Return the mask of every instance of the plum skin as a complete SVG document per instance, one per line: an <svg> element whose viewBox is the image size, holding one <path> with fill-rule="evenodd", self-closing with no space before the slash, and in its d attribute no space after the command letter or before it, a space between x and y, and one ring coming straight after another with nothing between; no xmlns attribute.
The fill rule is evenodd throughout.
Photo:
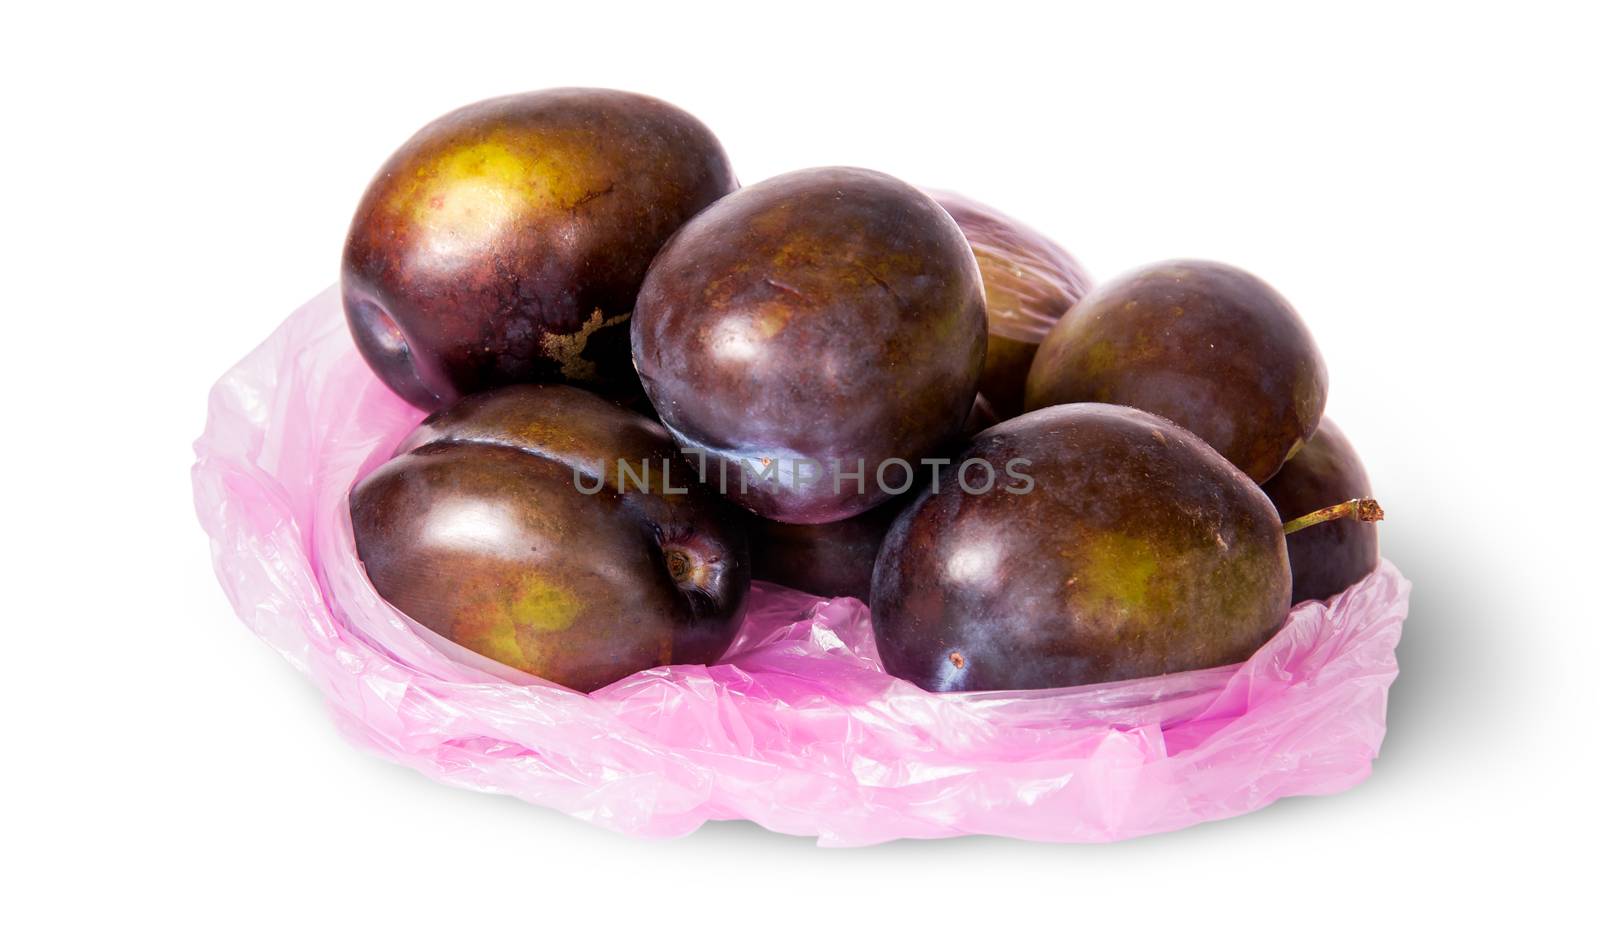
<svg viewBox="0 0 1600 943"><path fill-rule="evenodd" d="M1043 340L1028 377L1025 402L1029 410L1060 403L1101 402L1131 406L1161 415L1196 433L1258 483L1268 480L1315 430L1327 398L1327 370L1309 331L1288 302L1261 279L1231 266L1208 261L1178 260L1149 265L1098 286L1071 309Z"/></svg>
<svg viewBox="0 0 1600 943"><path fill-rule="evenodd" d="M359 350L381 379L408 402L432 411L464 395L518 382L558 382L625 394L637 386L629 361L627 323L639 285L656 251L684 221L738 185L718 141L697 119L664 102L636 94L598 89L555 89L490 99L453 111L421 129L389 158L369 185L354 216L343 252L342 289L347 319Z"/></svg>
<svg viewBox="0 0 1600 943"><path fill-rule="evenodd" d="M756 517L752 529L752 574L754 578L773 582L815 595L827 597L852 597L865 601L869 598L873 569L882 541L901 510L909 502L907 498L892 500L854 517L823 524L788 524Z"/></svg>
<svg viewBox="0 0 1600 943"><path fill-rule="evenodd" d="M1039 232L993 208L956 193L932 190L928 191L952 217L970 243L980 268L985 293L988 330L987 352L979 389L1000 421L1023 413L1027 375L1042 340L1062 316L1089 291L1091 280L1080 262L1062 247Z"/></svg>
<svg viewBox="0 0 1600 943"><path fill-rule="evenodd" d="M999 486L980 494L965 494L948 468L937 495L925 490L894 524L880 549L872 585L870 610L885 671L933 692L1051 688L1128 679L1234 663L1246 659L1280 628L1290 604L1290 572L1281 524L1270 502L1257 486L1200 439L1165 419L1124 406L1079 404L1046 408L999 424L978 435L959 461L982 457L997 469L1024 458L1035 485L1023 495Z"/></svg>
<svg viewBox="0 0 1600 943"><path fill-rule="evenodd" d="M825 472L819 482L745 480L749 488L729 487L728 497L763 516L790 523L827 523L860 514L892 496L873 479L881 462L897 457L913 464L956 440L974 401L987 341L981 276L971 250L956 224L929 196L887 175L853 168L823 168L794 172L739 190L709 207L671 238L651 267L637 300L632 329L634 362L649 400L681 444L705 451L711 469L794 465L814 461ZM865 468L865 482L833 489L834 461L845 473Z"/></svg>
<svg viewBox="0 0 1600 943"><path fill-rule="evenodd" d="M745 516L694 482L694 470L659 425L574 387L518 386L469 397L424 422L397 449L395 455L356 485L349 500L357 552L376 591L394 607L449 640L516 669L586 692L657 665L712 662L726 650L741 622L750 576ZM651 470L647 491L619 479L617 458Z"/></svg>
<svg viewBox="0 0 1600 943"><path fill-rule="evenodd" d="M1372 494L1370 481L1358 455L1344 433L1325 416L1309 441L1263 488L1285 521L1354 498ZM1373 571L1380 561L1378 525L1347 518L1312 526L1286 537L1293 581L1292 601L1325 600L1343 591Z"/></svg>
<svg viewBox="0 0 1600 943"><path fill-rule="evenodd" d="M819 524L788 524L752 515L751 548L753 578L773 582L819 596L848 597L868 601L877 554L888 531L900 513L931 480L931 467L925 464L916 470L910 487L902 494L861 514L838 521ZM996 419L983 394L979 393L963 426L960 441L947 451L952 460L976 433L994 424Z"/></svg>

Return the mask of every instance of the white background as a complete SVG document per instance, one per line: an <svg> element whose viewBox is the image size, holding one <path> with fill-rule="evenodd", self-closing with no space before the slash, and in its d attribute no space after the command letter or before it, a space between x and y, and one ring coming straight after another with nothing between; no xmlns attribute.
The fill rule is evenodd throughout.
<svg viewBox="0 0 1600 943"><path fill-rule="evenodd" d="M0 143L6 518L2 920L19 940L92 929L102 940L148 926L180 938L238 933L280 940L326 929L361 939L825 938L1309 938L1480 930L1558 939L1591 924L1595 830L1595 321L1600 314L1596 24L1577 10L1509 3L1499 12L1384 5L1088 8L1006 4L650 6L527 2L496 7L441 1L353 8L276 3L246 14L174 9L9 10L0 44L4 115ZM361 189L388 152L434 115L494 93L584 83L645 91L689 109L717 131L744 182L807 166L845 162L968 193L1047 230L1103 277L1172 255L1220 258L1255 271L1291 297L1318 336L1333 377L1329 410L1362 451L1385 507L1384 549L1416 584L1383 753L1369 782L1339 797L1290 800L1243 818L1113 846L1058 847L980 838L835 851L731 822L667 843L626 839L515 801L450 790L341 742L308 684L240 625L214 582L186 473L210 382L336 275L341 239Z"/></svg>

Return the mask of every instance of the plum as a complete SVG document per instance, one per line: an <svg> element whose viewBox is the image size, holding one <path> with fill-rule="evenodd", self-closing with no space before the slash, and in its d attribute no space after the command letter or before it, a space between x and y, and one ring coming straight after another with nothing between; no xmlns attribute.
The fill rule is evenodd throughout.
<svg viewBox="0 0 1600 943"><path fill-rule="evenodd" d="M822 596L868 599L876 555L885 535L900 512L932 476L932 464L917 468L905 493L854 517L822 524L788 524L752 515L751 548L753 577ZM942 452L945 458L953 458L975 434L997 422L982 393L977 394L957 444Z"/></svg>
<svg viewBox="0 0 1600 943"><path fill-rule="evenodd" d="M640 670L671 663L711 663L727 649L742 617L750 576L746 516L695 482L695 472L660 425L575 387L515 386L468 397L428 419L351 492L350 505L356 548L374 587L388 602L432 631L483 656L580 691L591 691Z"/></svg>
<svg viewBox="0 0 1600 943"><path fill-rule="evenodd" d="M751 537L752 573L754 578L774 582L820 596L835 597L852 597L865 601L869 598L873 568L883 538L908 499L893 499L853 518L822 524L789 524L755 517Z"/></svg>
<svg viewBox="0 0 1600 943"><path fill-rule="evenodd" d="M625 396L638 388L629 361L627 322L647 266L666 239L690 217L738 185L718 140L691 115L651 97L601 89L554 89L487 100L447 114L417 132L381 168L358 205L343 252L342 287L346 315L358 348L380 378L406 400L429 411L450 404L462 395L514 383L559 381Z"/></svg>
<svg viewBox="0 0 1600 943"><path fill-rule="evenodd" d="M1364 468L1351 443L1331 420L1325 417L1307 443L1263 488L1283 519L1290 520L1342 501L1370 494L1370 483ZM1375 569L1379 562L1378 529L1373 523L1348 518L1288 534L1287 543L1292 579L1292 602L1327 599L1354 584Z"/></svg>
<svg viewBox="0 0 1600 943"><path fill-rule="evenodd" d="M970 411L962 427L962 440L960 444L964 447L967 440L981 431L997 423L1000 419L994 408L983 394L979 393L975 398Z"/></svg>
<svg viewBox="0 0 1600 943"><path fill-rule="evenodd" d="M1043 340L1028 377L1025 404L1030 410L1061 403L1100 402L1131 406L1161 415L1196 433L1258 483L1268 480L1317 428L1327 396L1327 370L1309 331L1289 303L1266 283L1244 271L1220 263L1178 260L1148 266L1096 287L1067 313Z"/></svg>
<svg viewBox="0 0 1600 943"><path fill-rule="evenodd" d="M850 167L797 171L737 191L712 205L672 237L651 266L637 300L632 328L633 359L649 400L681 444L693 450L730 499L768 518L791 523L825 523L857 515L888 499L905 477L891 458L912 466L956 439L974 401L987 342L981 277L975 257L958 227L930 196L887 175Z"/></svg>
<svg viewBox="0 0 1600 943"><path fill-rule="evenodd" d="M988 325L987 353L979 388L993 408L998 419L1008 419L1022 413L1026 378L1041 341L1066 311L1090 289L1090 279L1081 264L1063 248L1035 230L986 205L952 192L929 191L961 228L976 256L984 284Z"/></svg>
<svg viewBox="0 0 1600 943"><path fill-rule="evenodd" d="M1282 526L1273 505L1259 487L1198 437L1165 419L1123 405L1075 404L1046 408L1001 423L979 434L957 462L941 470L938 493L926 489L899 517L880 547L871 590L871 613L884 668L930 691L1050 688L1125 679L1227 664L1245 659L1278 630L1289 608L1291 579ZM999 474L992 487L977 487L986 477L975 472L962 483L961 468L982 461Z"/></svg>

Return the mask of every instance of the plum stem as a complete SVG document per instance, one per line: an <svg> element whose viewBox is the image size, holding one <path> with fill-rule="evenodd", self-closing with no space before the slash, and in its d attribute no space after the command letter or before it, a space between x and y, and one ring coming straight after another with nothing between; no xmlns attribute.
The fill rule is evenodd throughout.
<svg viewBox="0 0 1600 943"><path fill-rule="evenodd" d="M669 571L670 578L675 582L682 583L691 577L694 567L690 556L682 550L677 548L667 548L664 553Z"/></svg>
<svg viewBox="0 0 1600 943"><path fill-rule="evenodd" d="M1286 536L1311 526L1340 519L1353 517L1360 521L1369 523L1384 520L1384 513L1377 501L1369 497L1353 499L1308 513L1283 523L1283 531Z"/></svg>

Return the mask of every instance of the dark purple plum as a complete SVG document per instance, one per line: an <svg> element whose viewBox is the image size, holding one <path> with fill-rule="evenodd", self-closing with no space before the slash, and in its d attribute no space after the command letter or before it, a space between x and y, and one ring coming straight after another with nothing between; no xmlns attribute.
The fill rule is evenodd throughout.
<svg viewBox="0 0 1600 943"><path fill-rule="evenodd" d="M870 609L885 670L933 692L1049 688L1119 680L1233 663L1245 659L1278 630L1290 605L1290 573L1283 531L1276 511L1261 489L1194 434L1158 416L1116 405L1080 404L1051 407L1001 423L979 434L951 466L899 516L880 549L872 585ZM980 460L998 473L987 489ZM960 468L972 468L963 488Z"/></svg>
<svg viewBox="0 0 1600 943"><path fill-rule="evenodd" d="M1215 262L1173 261L1145 267L1098 286L1070 310L1043 340L1027 380L1026 406L1030 410L1061 403L1102 402L1135 407L1163 416L1194 432L1259 483L1269 479L1317 428L1327 395L1327 370L1309 331L1289 303L1266 283L1245 271Z"/></svg>
<svg viewBox="0 0 1600 943"><path fill-rule="evenodd" d="M554 89L487 100L447 114L417 132L383 165L358 206L345 246L342 281L345 310L356 344L377 375L398 394L423 409L438 409L469 393L522 382L568 382L622 397L638 389L629 361L627 320L648 265L665 240L690 217L737 186L719 141L693 116L651 97L601 89Z"/></svg>
<svg viewBox="0 0 1600 943"><path fill-rule="evenodd" d="M981 275L961 229L929 196L891 177L860 169L826 168L790 173L735 192L694 218L671 239L652 265L638 298L632 329L634 360L648 397L667 426L685 447L702 450L713 475L730 469L729 497L763 516L790 523L826 523L860 514L890 497L875 473L891 457L912 464L955 442L974 400L985 352L986 334ZM889 465L884 481L892 487L904 479ZM834 471L865 476L836 482Z"/></svg>
<svg viewBox="0 0 1600 943"><path fill-rule="evenodd" d="M1334 504L1371 494L1371 486L1364 468L1350 442L1330 419L1324 417L1312 438L1263 488L1284 520L1290 520ZM1378 567L1379 559L1377 524L1346 518L1288 534L1287 543L1293 581L1292 602L1327 599L1349 587Z"/></svg>
<svg viewBox="0 0 1600 943"><path fill-rule="evenodd" d="M357 551L378 594L404 613L445 638L490 659L581 691L591 691L638 671L670 663L709 663L724 653L740 623L750 577L746 515L697 484L694 470L660 425L575 387L517 386L466 398L425 422L351 492L350 505Z"/></svg>
<svg viewBox="0 0 1600 943"><path fill-rule="evenodd" d="M789 524L755 517L751 537L752 569L754 578L777 583L820 596L835 597L854 597L865 602L869 597L874 564L883 539L901 509L909 502L905 499L895 499L854 517L823 524Z"/></svg>

